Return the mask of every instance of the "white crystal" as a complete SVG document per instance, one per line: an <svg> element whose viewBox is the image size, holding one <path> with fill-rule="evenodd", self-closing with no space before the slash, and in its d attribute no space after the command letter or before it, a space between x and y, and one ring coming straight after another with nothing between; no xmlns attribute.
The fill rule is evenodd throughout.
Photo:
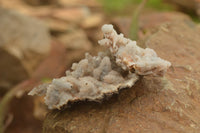
<svg viewBox="0 0 200 133"><path fill-rule="evenodd" d="M147 48L144 49L137 46L136 41L133 41L124 37L123 34L119 34L114 30L112 25L104 25L102 28L103 33L105 38L99 41L99 44L105 46L109 48L111 53L116 59L117 64L123 68L125 70L130 70L134 69L136 74L142 75L146 75L150 74L157 75L163 75L167 68L171 66L171 63L158 57L156 53L153 49Z"/></svg>
<svg viewBox="0 0 200 133"><path fill-rule="evenodd" d="M119 34L114 30L112 25L103 25L102 29L105 38L99 41L99 44L108 47L110 50L110 55L103 52L99 53L98 56L93 57L86 52L85 58L78 63L74 63L71 68L71 71L67 70L66 72L66 76L57 79L53 79L51 83L41 85L33 89L28 95L45 95L45 102L49 109L59 109L70 102L74 102L80 100L89 100L96 101L102 99L105 95L109 95L114 93L118 93L119 89L130 87L132 87L138 79L138 75L146 75L150 74L157 75L162 75L167 69L171 64L171 63L162 59L158 57L154 50L148 48L144 49L137 46L136 42L126 38L124 38L123 34ZM132 73L132 70L135 70L135 73Z"/></svg>

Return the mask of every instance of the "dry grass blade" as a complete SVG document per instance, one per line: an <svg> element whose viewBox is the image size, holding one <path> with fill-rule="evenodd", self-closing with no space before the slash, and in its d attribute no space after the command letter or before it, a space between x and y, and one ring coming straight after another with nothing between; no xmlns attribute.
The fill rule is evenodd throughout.
<svg viewBox="0 0 200 133"><path fill-rule="evenodd" d="M139 17L139 16L144 7L148 0L143 0L136 10L135 11L132 18L131 26L129 35L131 39L136 40L137 40L137 36L139 28L139 23L138 25Z"/></svg>

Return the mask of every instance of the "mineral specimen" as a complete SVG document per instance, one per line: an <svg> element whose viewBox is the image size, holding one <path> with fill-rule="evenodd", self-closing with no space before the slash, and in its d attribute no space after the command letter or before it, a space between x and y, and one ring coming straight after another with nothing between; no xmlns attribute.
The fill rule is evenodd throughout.
<svg viewBox="0 0 200 133"><path fill-rule="evenodd" d="M163 74L166 70L171 64L169 62L157 57L156 53L151 49L147 48L143 49L137 46L135 41L132 41L123 37L123 34L118 35L114 29L112 25L104 25L102 28L105 37L106 38L98 42L102 45L109 47L110 51L109 53L105 52L101 52L96 56L93 57L86 52L85 58L78 63L74 63L71 68L71 71L66 71L66 76L57 79L53 79L52 83L41 85L33 89L28 95L45 95L45 102L48 106L49 109L60 109L64 106L68 104L69 102L73 102L81 100L85 100L96 101L103 99L104 96L108 96L118 92L121 88L131 88L138 79L138 75L145 75L149 74L158 75ZM131 72L134 68L135 73Z"/></svg>
<svg viewBox="0 0 200 133"><path fill-rule="evenodd" d="M104 32L105 39L100 40L99 43L100 45L107 46L110 50L113 56L114 55L116 59L116 63L120 66L125 70L130 70L134 69L136 74L142 75L146 75L150 74L157 75L163 75L167 68L171 66L171 63L162 59L159 57L157 55L154 50L149 48L143 49L136 45L136 41L133 41L124 37L123 34L119 34L119 36L115 30L114 30L112 25L104 25L102 28L103 34Z"/></svg>

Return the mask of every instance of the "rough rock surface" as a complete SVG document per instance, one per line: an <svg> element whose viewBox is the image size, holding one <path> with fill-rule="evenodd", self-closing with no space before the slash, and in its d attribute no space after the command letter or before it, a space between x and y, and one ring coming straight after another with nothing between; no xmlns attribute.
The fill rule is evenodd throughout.
<svg viewBox="0 0 200 133"><path fill-rule="evenodd" d="M40 61L49 51L50 47L50 40L48 32L48 29L39 21L29 17L25 16L14 11L1 8L0 9L0 31L3 31L3 34L0 34L0 87L7 88L8 88L29 76Z"/></svg>
<svg viewBox="0 0 200 133"><path fill-rule="evenodd" d="M162 24L168 22L176 20L190 20L189 16L180 12L174 12L176 11L170 12L171 11L166 12L166 11L164 12L153 12L142 14L141 15L139 19L139 24L140 30L144 32L148 32L148 30L152 28L156 28ZM114 18L112 21L112 22L117 28L120 32L124 33L125 36L128 36L130 31L129 32L131 25L131 18L125 17L127 18L122 18L118 17L120 18Z"/></svg>
<svg viewBox="0 0 200 133"><path fill-rule="evenodd" d="M154 49L160 57L164 58L172 62L173 65L164 78L145 76L136 83L133 88L122 90L119 95L115 95L110 99L99 104L91 102L82 102L72 105L72 107L61 111L54 110L49 112L43 126L43 133L53 133L57 132L61 133L70 132L76 133L85 132L91 132L100 133L104 132L113 133L113 132L118 133L138 132L159 133L167 132L176 133L185 133L192 132L197 133L200 129L200 93L199 89L200 73L199 63L200 55L200 46L199 48L200 40L200 31L194 23L190 21L175 21L161 26L158 31L149 37L145 44Z"/></svg>

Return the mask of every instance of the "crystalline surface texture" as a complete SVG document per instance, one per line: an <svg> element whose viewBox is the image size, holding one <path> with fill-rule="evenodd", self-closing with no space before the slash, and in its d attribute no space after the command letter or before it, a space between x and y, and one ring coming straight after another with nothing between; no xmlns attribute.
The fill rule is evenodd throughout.
<svg viewBox="0 0 200 133"><path fill-rule="evenodd" d="M117 68L114 62L112 63L110 58L103 53L99 53L99 55L94 57L86 53L86 58L82 60L78 63L74 63L72 66L71 71L66 71L66 76L57 79L53 79L52 83L48 84L44 84L37 87L32 90L29 94L32 95L38 94L43 95L41 94L46 94L45 101L49 109L55 109L55 108L59 109L70 101L72 102L82 100L86 100L86 99L90 100L95 101L102 99L106 95L110 95L119 91L119 89L133 86L136 81L137 81L138 77L136 74L126 72L121 69Z"/></svg>
<svg viewBox="0 0 200 133"><path fill-rule="evenodd" d="M136 41L133 41L124 37L123 34L119 34L114 30L112 25L104 25L102 28L103 33L105 38L99 41L99 44L105 46L109 48L111 53L116 57L116 63L120 66L125 70L129 70L130 72L133 68L137 74L142 75L150 75L148 74L157 75L163 75L167 69L167 68L171 66L171 63L158 57L156 53L153 49L147 48L144 49L137 46Z"/></svg>
<svg viewBox="0 0 200 133"><path fill-rule="evenodd" d="M98 101L104 98L104 96L108 96L118 92L121 88L129 88L133 86L138 79L138 75L162 75L166 72L167 68L171 66L171 63L158 57L154 50L149 48L143 49L136 45L136 42L126 38L121 34L117 34L112 25L103 25L102 29L105 38L99 41L99 44L105 46L109 48L109 52L103 52L93 57L86 52L85 58L78 63L74 63L69 71L66 71L66 76L57 79L53 79L51 83L41 85L33 89L28 95L45 95L45 102L49 109L60 109L64 106L71 102L79 101L83 100Z"/></svg>

